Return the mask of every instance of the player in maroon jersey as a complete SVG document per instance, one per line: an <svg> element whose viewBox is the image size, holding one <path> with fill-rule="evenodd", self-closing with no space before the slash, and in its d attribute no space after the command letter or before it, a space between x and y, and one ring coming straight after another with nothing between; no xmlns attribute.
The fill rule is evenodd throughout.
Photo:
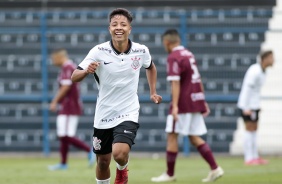
<svg viewBox="0 0 282 184"><path fill-rule="evenodd" d="M94 162L94 156L91 148L86 144L77 138L75 136L77 128L78 123L79 115L81 115L82 105L80 98L79 89L78 83L72 83L71 78L72 73L77 67L68 57L66 49L58 49L53 51L51 57L54 65L61 68L58 78L59 88L57 93L53 99L50 105L49 109L54 112L58 112L56 123L57 129L57 135L60 140L60 146L61 162L55 165L49 166L49 170L62 170L67 169L67 160L69 145L72 145L88 153L88 161L91 166Z"/></svg>
<svg viewBox="0 0 282 184"><path fill-rule="evenodd" d="M189 137L191 144L196 147L199 152L209 165L211 170L206 178L201 181L208 182L214 181L218 178L223 175L224 171L217 165L212 152L208 145L200 136L207 133L207 131L203 117L207 116L210 111L208 105L205 100L204 92L200 74L197 67L196 61L193 54L182 46L180 44L180 37L177 30L172 29L166 31L163 35L163 43L165 50L169 53L167 67L167 74L168 72L167 80L171 83L172 101L170 105L169 114L167 118L166 130L167 134L167 150L166 155L167 167L167 171L158 177L154 177L150 180L153 182L167 182L176 180L174 173L174 169L178 151L178 133Z"/></svg>

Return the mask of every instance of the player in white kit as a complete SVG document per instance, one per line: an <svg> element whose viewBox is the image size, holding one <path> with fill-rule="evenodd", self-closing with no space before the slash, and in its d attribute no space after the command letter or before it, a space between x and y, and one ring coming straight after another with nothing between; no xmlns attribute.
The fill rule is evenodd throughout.
<svg viewBox="0 0 282 184"><path fill-rule="evenodd" d="M89 74L93 74L99 90L94 121L93 149L97 156L97 161L96 174L97 184L110 184L110 169L109 167L112 155L117 164L117 168L115 184L127 184L128 180L127 167L130 148L134 144L134 140L139 126L138 122L139 112L139 102L137 92L140 70L142 67L146 68L147 77L150 88L150 96L153 102L160 103L162 99L156 92L156 87L157 71L147 47L131 41L128 37L131 31L131 25L132 17L129 11L125 9L119 8L112 11L109 16L110 25L109 29L112 39L109 41L101 44L94 47L80 64L77 70L75 70L72 76L72 80L77 82L82 80Z"/></svg>
<svg viewBox="0 0 282 184"><path fill-rule="evenodd" d="M260 53L260 62L254 64L250 66L245 75L244 78L237 106L240 109L241 115L244 121L246 130L244 137L244 160L246 165L254 165L267 164L267 161L259 157L258 153L257 144L257 126L259 118L260 104L260 91L265 79L265 72L266 68L273 65L274 60L272 51L265 51Z"/></svg>

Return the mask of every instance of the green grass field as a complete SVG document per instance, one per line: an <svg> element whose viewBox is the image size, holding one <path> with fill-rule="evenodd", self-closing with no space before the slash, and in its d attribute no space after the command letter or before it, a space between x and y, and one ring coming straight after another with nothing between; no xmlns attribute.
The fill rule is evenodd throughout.
<svg viewBox="0 0 282 184"><path fill-rule="evenodd" d="M69 163L69 169L65 171L47 171L47 165L57 163L58 159L56 158L31 158L30 156L27 158L0 157L0 183L3 184L96 184L94 168L88 168L87 165L86 159L71 156ZM262 166L244 166L242 162L242 158L234 157L225 157L217 156L218 162L223 168L226 174L215 183L221 184L282 184L282 157L268 157L270 164ZM150 184L150 178L161 174L165 169L165 162L163 158L155 160L150 158L139 158L132 156L130 161L129 172L129 184ZM176 172L177 182L172 182L176 184L199 184L202 178L206 176L208 172L208 168L204 161L199 156L192 156L185 158L179 158L176 168ZM112 159L111 170L112 168L112 184L115 176L115 165Z"/></svg>

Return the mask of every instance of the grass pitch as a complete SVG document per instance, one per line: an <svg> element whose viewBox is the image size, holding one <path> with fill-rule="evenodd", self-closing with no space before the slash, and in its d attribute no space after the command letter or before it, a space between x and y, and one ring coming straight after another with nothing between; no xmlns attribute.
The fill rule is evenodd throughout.
<svg viewBox="0 0 282 184"><path fill-rule="evenodd" d="M34 158L30 157L26 158L0 157L0 183L3 184L96 184L94 168L88 168L86 158L75 158L71 155L69 159L69 169L65 171L50 171L46 169L48 165L57 163L58 158ZM244 166L242 158L234 157L225 157L217 156L217 161L225 171L225 175L216 182L219 184L282 184L282 157L268 157L270 162L268 165L260 166ZM157 159L147 158L139 158L132 156L130 160L129 169L129 184L151 184L150 179L151 177L160 175L165 169L165 162L164 158ZM177 181L171 183L180 184L200 184L202 178L206 177L209 169L204 161L198 156L191 156L186 158L180 157L177 162L176 169L176 173ZM113 183L115 175L115 165L112 159L111 170L112 172L111 183Z"/></svg>

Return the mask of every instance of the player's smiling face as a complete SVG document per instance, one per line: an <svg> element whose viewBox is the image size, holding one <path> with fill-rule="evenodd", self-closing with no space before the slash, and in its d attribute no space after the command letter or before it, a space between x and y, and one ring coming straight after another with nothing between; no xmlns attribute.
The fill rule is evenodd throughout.
<svg viewBox="0 0 282 184"><path fill-rule="evenodd" d="M123 41L127 42L128 40L129 35L131 31L131 26L128 20L125 16L121 15L116 15L111 19L110 23L109 30L113 41L117 41L118 42Z"/></svg>

